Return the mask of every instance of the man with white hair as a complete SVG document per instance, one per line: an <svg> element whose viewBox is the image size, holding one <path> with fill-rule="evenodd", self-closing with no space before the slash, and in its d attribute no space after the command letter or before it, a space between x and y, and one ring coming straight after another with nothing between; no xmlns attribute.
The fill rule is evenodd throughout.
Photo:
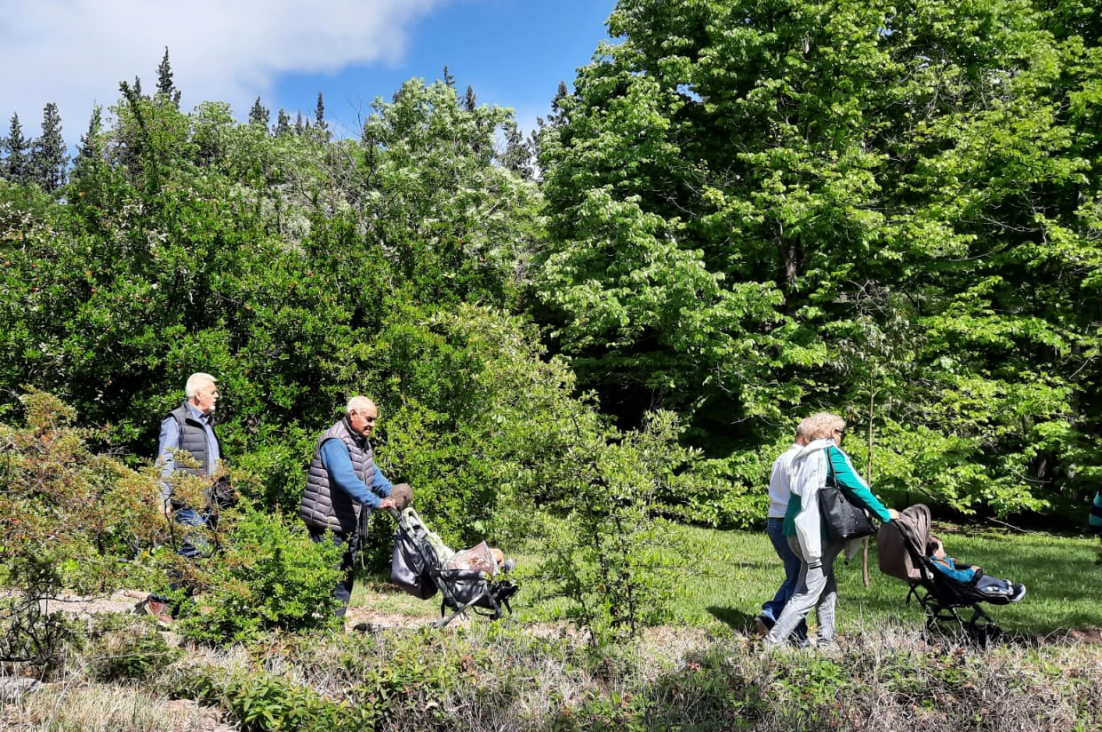
<svg viewBox="0 0 1102 732"><path fill-rule="evenodd" d="M188 379L185 386L185 401L162 420L158 451L158 460L162 465L162 474L166 477L177 471L211 477L220 471L221 447L213 425L213 416L219 395L215 377L205 373L194 373ZM187 451L196 465L177 465L174 451ZM165 482L162 491L162 497L167 505L171 500L171 487Z"/></svg>
<svg viewBox="0 0 1102 732"><path fill-rule="evenodd" d="M191 375L185 383L185 401L165 417L161 424L157 457L163 476L161 496L165 513L170 514L176 523L186 526L205 526L208 518L181 501L173 499L170 477L175 473L185 473L212 478L221 472L221 446L213 425L213 414L219 396L216 377L200 372ZM206 545L200 532L185 533L178 551L180 555L193 559L201 555ZM171 622L171 615L167 598L153 594L143 605L144 609L162 622Z"/></svg>
<svg viewBox="0 0 1102 732"><path fill-rule="evenodd" d="M344 574L337 584L333 595L342 603L334 614L344 616L353 590L355 557L366 534L367 521L373 509L398 508L395 500L390 497L393 486L376 466L369 438L375 427L378 416L377 406L368 397L354 396L347 402L345 416L322 434L316 443L299 512L314 541L323 541L328 534L335 545L345 547L341 567Z"/></svg>

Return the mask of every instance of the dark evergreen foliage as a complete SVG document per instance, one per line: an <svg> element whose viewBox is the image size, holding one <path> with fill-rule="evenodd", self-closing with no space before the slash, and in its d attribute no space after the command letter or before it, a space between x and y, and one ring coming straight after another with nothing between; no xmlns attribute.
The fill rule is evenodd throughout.
<svg viewBox="0 0 1102 732"><path fill-rule="evenodd" d="M249 117L249 122L253 124L257 124L267 128L270 120L270 113L268 109L261 104L261 98L258 96L250 110Z"/></svg>
<svg viewBox="0 0 1102 732"><path fill-rule="evenodd" d="M164 55L161 62L158 67L157 72L158 76L157 95L173 104L178 106L181 98L181 93L175 86L169 58L169 48L166 46ZM140 95L140 85L136 82L135 87L138 88Z"/></svg>
<svg viewBox="0 0 1102 732"><path fill-rule="evenodd" d="M292 130L291 125L290 116L281 108L278 113L277 118L277 122L275 127L274 134L277 137L283 137L290 134Z"/></svg>
<svg viewBox="0 0 1102 732"><path fill-rule="evenodd" d="M62 134L61 120L56 104L50 102L44 109L41 136L35 140L31 153L31 180L39 185L45 192L53 193L59 190L66 182L69 157Z"/></svg>
<svg viewBox="0 0 1102 732"><path fill-rule="evenodd" d="M31 144L24 136L21 123L17 113L14 113L10 120L8 136L3 141L3 147L6 154L3 160L3 164L0 168L5 179L16 184L25 184L32 181L31 153Z"/></svg>

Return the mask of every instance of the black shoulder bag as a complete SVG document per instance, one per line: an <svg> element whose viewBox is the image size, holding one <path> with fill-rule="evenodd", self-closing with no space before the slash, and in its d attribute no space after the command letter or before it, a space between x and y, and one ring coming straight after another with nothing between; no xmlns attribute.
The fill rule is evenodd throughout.
<svg viewBox="0 0 1102 732"><path fill-rule="evenodd" d="M824 453L827 459L828 469L827 483L820 489L818 498L820 515L826 537L832 541L843 541L870 535L876 532L869 511L852 503L837 483L828 452L829 448L825 448Z"/></svg>

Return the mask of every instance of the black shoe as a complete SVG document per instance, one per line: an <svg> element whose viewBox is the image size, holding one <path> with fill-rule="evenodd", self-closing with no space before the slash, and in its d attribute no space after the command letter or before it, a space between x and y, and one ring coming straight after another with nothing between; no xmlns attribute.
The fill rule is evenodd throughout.
<svg viewBox="0 0 1102 732"><path fill-rule="evenodd" d="M760 614L755 617L755 624L756 632L763 637L771 631L775 624L775 619L765 614Z"/></svg>
<svg viewBox="0 0 1102 732"><path fill-rule="evenodd" d="M1025 585L1021 583L1018 583L1013 586L1011 594L1009 598L1010 602L1019 602L1026 593L1026 589Z"/></svg>

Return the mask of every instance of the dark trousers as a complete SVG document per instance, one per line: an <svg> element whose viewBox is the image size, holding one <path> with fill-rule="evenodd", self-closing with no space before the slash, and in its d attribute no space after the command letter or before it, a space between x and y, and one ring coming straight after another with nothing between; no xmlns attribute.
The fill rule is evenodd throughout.
<svg viewBox="0 0 1102 732"><path fill-rule="evenodd" d="M328 536L334 545L345 547L340 566L342 573L342 578L338 580L333 595L341 604L334 612L335 617L344 617L352 593L355 575L355 558L360 547L359 532L355 532L350 535L308 525L309 537L315 542L325 541Z"/></svg>
<svg viewBox="0 0 1102 732"><path fill-rule="evenodd" d="M177 529L182 533L178 539L177 554L193 561L203 557L209 557L213 550L211 543L203 530L195 527L206 527L214 530L217 523L217 516L210 514L202 515L191 507L182 506L173 512L173 522L183 528ZM151 593L150 599L170 604L173 614L179 614L183 601L191 597L194 589L185 582L180 581L176 572L171 572L169 590L174 593L181 589L185 592L183 598L174 598L167 594Z"/></svg>

